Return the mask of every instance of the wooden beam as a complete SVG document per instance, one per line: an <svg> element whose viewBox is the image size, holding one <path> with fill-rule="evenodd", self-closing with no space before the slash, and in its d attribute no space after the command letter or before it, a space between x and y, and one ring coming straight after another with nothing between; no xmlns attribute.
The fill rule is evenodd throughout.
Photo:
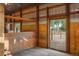
<svg viewBox="0 0 79 59"><path fill-rule="evenodd" d="M28 13L23 13L23 15L35 13L36 11L35 9L34 11L26 12Z"/></svg>
<svg viewBox="0 0 79 59"><path fill-rule="evenodd" d="M6 17L8 21L10 19L15 19L15 21L20 21L20 20L29 22L33 21L31 22L35 21L33 19L25 18L17 17L5 15L5 19Z"/></svg>
<svg viewBox="0 0 79 59"><path fill-rule="evenodd" d="M59 17L64 16L66 16L66 13L61 13L61 14L49 15L49 18ZM41 18L47 18L47 16L40 16L42 17L38 17ZM35 18L29 18L32 19L37 19Z"/></svg>
<svg viewBox="0 0 79 59"><path fill-rule="evenodd" d="M48 9L54 8L61 7L59 6L64 6L66 4L64 3L56 5L52 6L49 6L46 7L38 10L42 11L47 9L47 7L50 8Z"/></svg>
<svg viewBox="0 0 79 59"><path fill-rule="evenodd" d="M49 15L50 20L52 18L54 18L63 16L67 15L65 13L61 13L61 14Z"/></svg>
<svg viewBox="0 0 79 59"><path fill-rule="evenodd" d="M73 11L75 12L70 12L70 14L79 14L79 11Z"/></svg>

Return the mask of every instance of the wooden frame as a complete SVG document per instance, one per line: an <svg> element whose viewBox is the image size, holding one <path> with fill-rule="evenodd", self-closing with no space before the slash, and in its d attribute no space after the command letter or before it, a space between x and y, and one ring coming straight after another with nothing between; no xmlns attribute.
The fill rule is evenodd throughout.
<svg viewBox="0 0 79 59"><path fill-rule="evenodd" d="M53 18L57 19L64 18L66 19L66 26L67 30L66 35L66 52L69 53L70 51L70 30L69 32L70 28L69 30L70 26L69 28L70 24L70 20L69 11L69 4L64 5L66 6L66 13L62 14L55 15L49 16L49 24L48 23L49 27L51 26L49 25L50 23L50 19ZM50 35L50 29L49 31L49 37ZM48 40L49 42L50 38L50 36ZM50 44L50 42L47 43L49 44L48 47ZM68 23L67 24L67 22L68 22ZM50 48L50 47L49 46L49 48Z"/></svg>
<svg viewBox="0 0 79 59"><path fill-rule="evenodd" d="M29 22L33 22L34 20L28 18L24 18L11 16L6 15L5 18L12 19L16 19L16 21L20 21L20 20Z"/></svg>
<svg viewBox="0 0 79 59"><path fill-rule="evenodd" d="M47 23L48 27L47 25L48 30L47 28L48 32L48 48L50 48L50 29L49 31L50 23L50 19L55 17L56 18L60 18L61 16L65 16L65 14L61 14L49 15L49 8L47 6L47 20L48 18L47 22L48 21ZM63 5L61 4L62 5L57 5L55 8ZM44 15L42 18L45 17ZM50 8L52 8L51 6ZM54 7L53 6L53 8L54 8Z"/></svg>
<svg viewBox="0 0 79 59"><path fill-rule="evenodd" d="M49 27L50 27L50 21L54 19L65 19L66 20L66 24L67 24L67 19L66 16L63 15L63 17L60 17L60 16L58 18L52 18L49 20ZM57 50L62 52L67 52L67 49L66 49L66 51L58 50L58 49L51 48L51 49ZM67 41L68 39L66 38L66 48L67 48ZM68 37L67 32L66 32L66 37ZM49 28L49 35L50 35L50 28ZM50 39L49 39L49 45L50 45ZM67 29L67 25L66 25L66 29ZM50 48L50 47L49 48Z"/></svg>

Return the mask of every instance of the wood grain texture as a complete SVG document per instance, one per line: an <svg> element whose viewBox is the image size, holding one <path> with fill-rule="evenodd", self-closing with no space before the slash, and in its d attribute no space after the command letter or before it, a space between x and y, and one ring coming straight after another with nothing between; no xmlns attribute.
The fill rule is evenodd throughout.
<svg viewBox="0 0 79 59"><path fill-rule="evenodd" d="M70 53L75 54L75 46L74 39L75 41L74 32L74 26L75 24L74 23L70 23Z"/></svg>
<svg viewBox="0 0 79 59"><path fill-rule="evenodd" d="M35 33L33 32L30 34L26 32L23 32L19 33L6 33L5 36L5 40L8 40L10 42L8 44L10 45L7 47L9 51L13 54L22 50L30 48L36 47L36 42L37 42L35 38ZM29 36L28 37L28 35L29 35Z"/></svg>
<svg viewBox="0 0 79 59"><path fill-rule="evenodd" d="M4 51L4 5L0 3L0 56L2 56Z"/></svg>
<svg viewBox="0 0 79 59"><path fill-rule="evenodd" d="M4 52L4 44L2 43L0 43L0 56L2 56Z"/></svg>
<svg viewBox="0 0 79 59"><path fill-rule="evenodd" d="M79 22L76 22L75 27L76 32L75 37L76 37L75 41L76 43L75 42L76 48L76 52L75 50L76 55L79 55Z"/></svg>
<svg viewBox="0 0 79 59"><path fill-rule="evenodd" d="M47 24L40 24L39 27L39 47L47 48L48 47L47 43L48 45L47 34Z"/></svg>
<svg viewBox="0 0 79 59"><path fill-rule="evenodd" d="M79 55L79 22L72 22L74 23L70 23L70 53L75 55Z"/></svg>

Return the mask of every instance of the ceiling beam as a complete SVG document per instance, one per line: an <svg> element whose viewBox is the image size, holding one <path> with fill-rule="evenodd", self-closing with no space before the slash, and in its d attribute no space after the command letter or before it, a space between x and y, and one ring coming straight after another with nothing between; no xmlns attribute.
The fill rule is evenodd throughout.
<svg viewBox="0 0 79 59"><path fill-rule="evenodd" d="M6 17L8 21L9 20L11 19L14 20L15 18L15 21L22 21L20 20L29 22L33 21L31 22L35 21L33 19L25 18L17 17L5 15L5 19Z"/></svg>

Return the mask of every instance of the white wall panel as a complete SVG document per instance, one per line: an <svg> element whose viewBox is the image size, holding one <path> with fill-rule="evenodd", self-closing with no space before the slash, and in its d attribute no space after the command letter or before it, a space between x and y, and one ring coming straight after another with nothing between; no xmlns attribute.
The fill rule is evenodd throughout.
<svg viewBox="0 0 79 59"><path fill-rule="evenodd" d="M66 8L65 10L66 7L65 6L62 6L58 7L49 9L49 15L61 14L66 12Z"/></svg>
<svg viewBox="0 0 79 59"><path fill-rule="evenodd" d="M41 11L39 11L39 17L43 16L47 16L47 11L45 10Z"/></svg>
<svg viewBox="0 0 79 59"><path fill-rule="evenodd" d="M36 13L33 13L29 14L24 14L23 17L26 18L36 18Z"/></svg>
<svg viewBox="0 0 79 59"><path fill-rule="evenodd" d="M79 3L74 3L76 4L70 4L70 10L71 12L75 11L79 11Z"/></svg>

